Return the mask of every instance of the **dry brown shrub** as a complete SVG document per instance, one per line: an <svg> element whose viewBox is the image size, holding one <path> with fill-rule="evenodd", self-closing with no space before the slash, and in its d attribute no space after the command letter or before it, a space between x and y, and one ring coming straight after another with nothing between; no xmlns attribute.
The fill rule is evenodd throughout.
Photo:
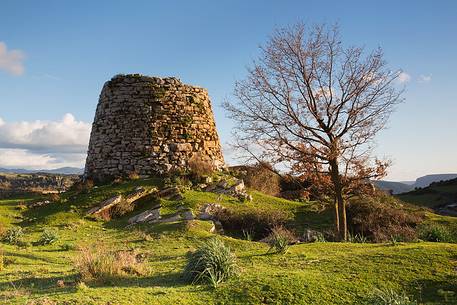
<svg viewBox="0 0 457 305"><path fill-rule="evenodd" d="M382 242L389 241L393 239L403 241L410 241L416 239L416 227L423 221L424 217L423 212L407 209L403 206L395 199L386 195L378 194L377 196L371 197L363 197L351 202L348 208L348 223L353 234L358 234L367 238L375 242Z"/></svg>
<svg viewBox="0 0 457 305"><path fill-rule="evenodd" d="M138 173L139 172L134 171L132 172L130 172L127 177L129 181L130 180L138 180L140 177Z"/></svg>
<svg viewBox="0 0 457 305"><path fill-rule="evenodd" d="M214 217L221 222L224 230L235 232L241 234L244 232L249 232L254 239L258 240L267 236L273 228L286 225L291 219L291 215L285 211L273 209L269 210L254 208L249 208L247 209L225 209L217 211Z"/></svg>
<svg viewBox="0 0 457 305"><path fill-rule="evenodd" d="M200 179L211 175L214 171L214 167L211 163L210 161L204 159L204 158L201 154L197 153L196 153L189 159L188 163L188 167L191 175L196 179Z"/></svg>
<svg viewBox="0 0 457 305"><path fill-rule="evenodd" d="M75 260L75 268L78 271L82 281L110 282L116 279L130 275L142 275L146 274L146 267L140 254L135 251L115 251L108 249L104 244L95 244L93 245L80 247L79 252Z"/></svg>
<svg viewBox="0 0 457 305"><path fill-rule="evenodd" d="M266 163L258 163L257 165L251 166L245 168L245 175L242 177L246 185L247 186L254 189L266 194L274 196L278 196L281 191L281 177L272 171L272 166Z"/></svg>
<svg viewBox="0 0 457 305"><path fill-rule="evenodd" d="M83 181L81 180L77 182L73 185L71 190L72 190L78 193L82 193L85 194L89 192L94 186L94 181L90 179L87 179Z"/></svg>

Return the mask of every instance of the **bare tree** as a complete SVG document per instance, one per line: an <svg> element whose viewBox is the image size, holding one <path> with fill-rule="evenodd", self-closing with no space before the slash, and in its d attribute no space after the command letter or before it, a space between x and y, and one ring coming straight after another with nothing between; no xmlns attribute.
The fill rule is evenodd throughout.
<svg viewBox="0 0 457 305"><path fill-rule="evenodd" d="M342 47L338 27L316 26L308 28L302 22L293 27L277 30L266 45L261 48L261 55L248 70L247 78L236 83L235 91L236 101L223 103L230 117L238 123L234 133L236 141L234 146L248 152L247 157L283 168L296 175L304 175L321 185L335 200L335 227L341 239L347 239L346 202L349 194L353 194L366 184L367 180L384 176L389 163L371 157L373 138L385 125L396 104L401 102L401 90L397 89L394 82L401 72L388 70L381 48L368 53L361 47Z"/></svg>

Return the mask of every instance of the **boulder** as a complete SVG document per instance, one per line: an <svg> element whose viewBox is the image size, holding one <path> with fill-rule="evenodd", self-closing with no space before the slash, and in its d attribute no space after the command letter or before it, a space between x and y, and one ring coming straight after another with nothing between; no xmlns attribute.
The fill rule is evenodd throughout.
<svg viewBox="0 0 457 305"><path fill-rule="evenodd" d="M185 220L193 220L195 218L193 214L192 210L188 209L186 210L185 210L181 213L181 217Z"/></svg>
<svg viewBox="0 0 457 305"><path fill-rule="evenodd" d="M86 213L90 215L97 214L108 209L121 202L122 200L122 195L119 195L112 197L100 203L98 206L94 207Z"/></svg>
<svg viewBox="0 0 457 305"><path fill-rule="evenodd" d="M135 216L131 217L128 221L129 224L143 223L158 220L160 217L160 208L161 208L160 204L159 204L150 209L143 212Z"/></svg>
<svg viewBox="0 0 457 305"><path fill-rule="evenodd" d="M216 203L210 203L203 206L200 211L199 218L201 220L212 220L214 219L216 214L220 212L225 210L225 208L220 205Z"/></svg>

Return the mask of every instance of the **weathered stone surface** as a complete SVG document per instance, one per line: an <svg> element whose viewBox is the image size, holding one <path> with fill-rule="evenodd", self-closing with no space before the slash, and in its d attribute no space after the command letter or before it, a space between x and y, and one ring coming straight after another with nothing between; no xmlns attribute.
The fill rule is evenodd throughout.
<svg viewBox="0 0 457 305"><path fill-rule="evenodd" d="M94 207L86 213L90 215L98 214L106 210L110 209L116 205L124 201L129 204L134 202L154 192L157 192L157 189L153 188L149 189L146 189L142 187L136 187L132 192L128 194L124 197L122 195L118 195L110 198L100 203L98 206Z"/></svg>
<svg viewBox="0 0 457 305"><path fill-rule="evenodd" d="M179 196L181 195L180 192L179 188L175 186L171 187L169 187L162 190L158 193L158 196L162 198L165 198L173 200Z"/></svg>
<svg viewBox="0 0 457 305"><path fill-rule="evenodd" d="M130 218L129 217L128 223L131 224L141 223L154 221L159 219L160 217L160 208L161 208L160 204L155 206L151 209L145 211L137 215Z"/></svg>
<svg viewBox="0 0 457 305"><path fill-rule="evenodd" d="M119 176L127 176L133 173L143 176L166 173L172 170L185 169L190 158L195 154L212 163L216 167L222 167L224 163L210 101L206 89L185 85L175 78L164 78L150 77L134 74L116 76L106 83L102 89L93 124L86 163L85 177L97 180L104 180Z"/></svg>
<svg viewBox="0 0 457 305"><path fill-rule="evenodd" d="M102 202L97 206L89 210L89 211L86 213L90 215L97 214L103 211L111 208L122 201L122 195L118 195L113 197L112 197Z"/></svg>
<svg viewBox="0 0 457 305"><path fill-rule="evenodd" d="M219 204L215 203L208 203L203 206L200 211L199 218L201 220L210 220L214 219L216 214L226 209Z"/></svg>

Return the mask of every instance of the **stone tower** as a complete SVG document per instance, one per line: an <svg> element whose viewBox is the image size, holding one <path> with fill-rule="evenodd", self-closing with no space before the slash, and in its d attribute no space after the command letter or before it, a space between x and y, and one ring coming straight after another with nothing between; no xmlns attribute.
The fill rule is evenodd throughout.
<svg viewBox="0 0 457 305"><path fill-rule="evenodd" d="M224 166L224 162L210 102L207 91L202 88L187 85L175 78L164 78L150 77L134 74L116 76L104 84L97 107L91 133L85 169L85 177L100 181L136 173L140 175L149 175L162 174L177 169L185 169L190 158L195 155L211 163L216 167Z"/></svg>

